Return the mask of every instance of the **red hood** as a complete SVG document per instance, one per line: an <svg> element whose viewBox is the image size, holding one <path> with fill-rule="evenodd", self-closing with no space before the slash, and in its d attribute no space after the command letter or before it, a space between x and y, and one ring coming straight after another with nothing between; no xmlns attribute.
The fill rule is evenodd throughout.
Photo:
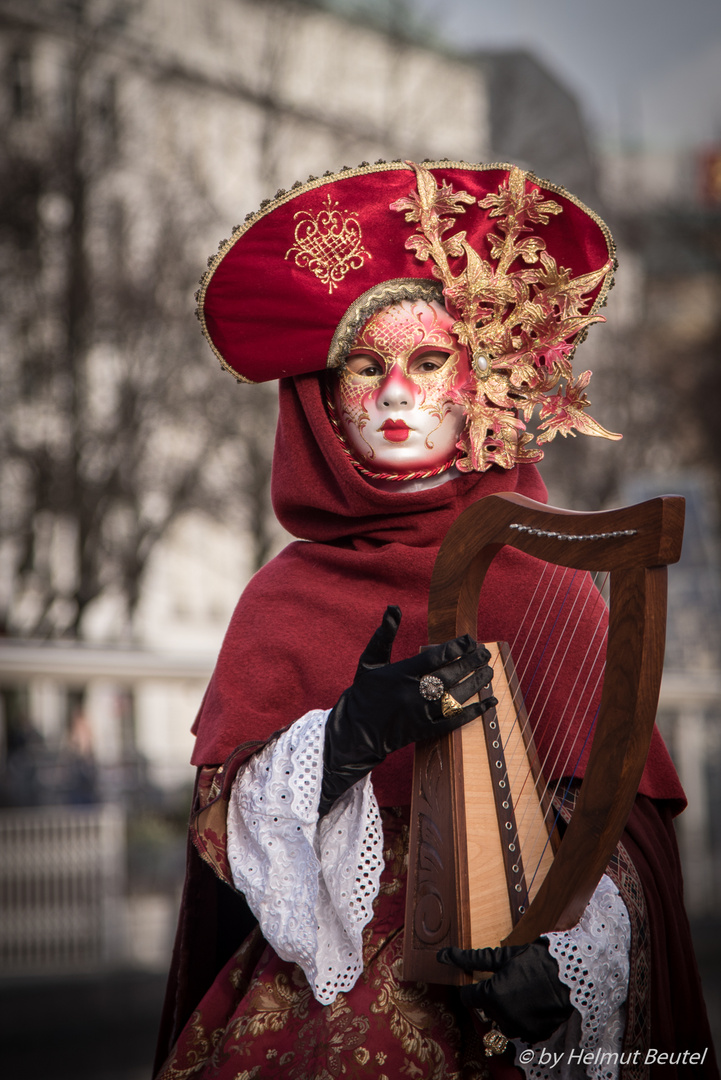
<svg viewBox="0 0 721 1080"><path fill-rule="evenodd" d="M291 544L251 580L236 609L196 723L197 740L193 761L197 764L222 763L240 742L265 739L312 708L330 708L353 679L359 656L389 603L398 603L404 613L394 648L394 660L415 654L427 641L427 606L430 578L438 548L452 522L471 503L488 494L511 490L546 502L546 489L534 465L521 465L507 471L494 467L485 473L460 476L437 487L409 494L375 489L357 473L345 455L325 413L319 376L307 375L282 382L272 484L273 504L280 522L301 541ZM480 639L513 641L533 597L538 577L536 562L506 548L495 559L484 586L479 623ZM595 628L594 624L578 629L570 645L563 638L559 655L565 655L564 672L532 690L542 697L541 722L536 734L542 759L555 760L555 747L564 730L588 727L582 716L595 715L596 698L575 701L573 674ZM372 775L380 804L397 805L410 801L411 747L390 756ZM650 795L681 800L684 796L661 738L656 733L641 790ZM539 670L540 646L530 640L519 644L527 671ZM584 577L572 590L585 594L591 588Z"/></svg>

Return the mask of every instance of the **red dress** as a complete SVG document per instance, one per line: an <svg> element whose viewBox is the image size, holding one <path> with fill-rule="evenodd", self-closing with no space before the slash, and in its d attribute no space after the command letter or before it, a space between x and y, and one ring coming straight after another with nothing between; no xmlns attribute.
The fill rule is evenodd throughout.
<svg viewBox="0 0 721 1080"><path fill-rule="evenodd" d="M452 989L404 983L400 978L405 888L404 812L384 814L385 868L372 920L364 934L364 971L355 986L329 1006L319 1005L298 967L279 959L260 937L239 900L221 880L229 881L224 834L224 806L236 771L251 752L311 708L330 708L352 679L359 656L388 603L398 603L404 613L393 658L413 655L424 642L427 598L433 560L449 525L466 506L489 493L512 490L545 501L545 489L533 465L464 476L436 488L398 495L373 488L358 475L341 452L325 414L318 376L303 376L283 383L273 482L274 505L281 524L306 542L291 545L252 580L238 605L198 718L194 762L201 767L186 885L158 1055L159 1078L214 1077L238 1080L278 1076L318 1080L334 1077L481 1077L489 1070L474 1021ZM650 810L633 858L622 858L618 883L635 927L633 983L628 1039L674 1041L680 1023L686 1040L704 1041L703 1009L681 898L680 877L670 821L671 811L682 806L683 793L660 737L656 733L641 789ZM497 559L481 598L479 639L511 641L531 598L536 574L524 556L508 552ZM412 749L395 753L372 773L380 807L408 807ZM593 705L592 697L568 715L569 684L563 672L544 692L544 715L582 726ZM655 953L672 921L678 947ZM538 733L542 753L553 744L555 728L549 724ZM514 1070L509 1056L491 1061L493 1076ZM650 931L649 907L638 900L648 893L657 897ZM675 997L675 985L683 986L686 997ZM638 861L649 881L634 871Z"/></svg>

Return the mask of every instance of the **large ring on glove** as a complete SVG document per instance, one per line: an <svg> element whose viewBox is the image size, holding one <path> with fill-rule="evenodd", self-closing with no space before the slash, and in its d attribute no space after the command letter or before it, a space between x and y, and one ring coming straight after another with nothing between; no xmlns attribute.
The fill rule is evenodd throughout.
<svg viewBox="0 0 721 1080"><path fill-rule="evenodd" d="M440 700L443 696L445 692L445 685L439 677L432 675L424 675L419 682L419 689L421 696L427 700L432 701Z"/></svg>
<svg viewBox="0 0 721 1080"><path fill-rule="evenodd" d="M441 703L443 716L447 718L453 717L463 713L463 707L449 692L444 692Z"/></svg>
<svg viewBox="0 0 721 1080"><path fill-rule="evenodd" d="M509 1041L495 1025L495 1022L492 1027L483 1037L483 1042L485 1050L485 1055L488 1057L504 1053Z"/></svg>

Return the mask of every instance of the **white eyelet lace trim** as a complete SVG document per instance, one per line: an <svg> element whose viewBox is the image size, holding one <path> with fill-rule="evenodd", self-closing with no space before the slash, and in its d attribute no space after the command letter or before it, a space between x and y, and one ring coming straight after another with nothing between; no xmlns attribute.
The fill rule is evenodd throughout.
<svg viewBox="0 0 721 1080"><path fill-rule="evenodd" d="M529 1050L526 1044L516 1039L516 1062L524 1071L528 1080L547 1080L551 1077L569 1080L588 1077L592 1080L617 1080L622 1059L622 1043L625 1024L625 1005L628 989L631 934L628 912L616 886L608 876L604 875L578 924L568 931L546 934L550 953L558 962L560 980L569 988L571 1000L576 1012L550 1039L533 1047L533 1061L527 1062L520 1059L521 1050Z"/></svg>
<svg viewBox="0 0 721 1080"><path fill-rule="evenodd" d="M301 966L319 1003L331 1004L339 992L351 989L362 972L362 931L372 917L372 905L378 891L383 864L383 837L379 811L369 775L345 792L319 824L317 811L321 789L326 711L312 710L246 763L233 784L228 808L227 847L234 884L244 895L266 938L281 958Z"/></svg>

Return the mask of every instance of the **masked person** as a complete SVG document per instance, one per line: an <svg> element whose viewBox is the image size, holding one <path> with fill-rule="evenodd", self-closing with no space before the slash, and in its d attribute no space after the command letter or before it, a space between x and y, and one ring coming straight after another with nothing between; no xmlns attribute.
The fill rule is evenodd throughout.
<svg viewBox="0 0 721 1080"><path fill-rule="evenodd" d="M195 725L198 774L185 889L158 1056L159 1078L482 1077L550 1074L540 1054L513 1062L524 1043L554 1051L565 1076L643 1076L646 1048L702 1053L708 1036L685 915L671 818L684 804L683 792L657 731L627 830L579 925L523 948L482 956L494 977L463 990L402 980L402 955L412 743L465 724L489 707L490 655L467 636L423 650L430 576L440 544L457 514L484 495L510 491L544 502L547 493L534 464L542 455L524 424L540 408L539 443L576 431L615 439L587 415L587 372L573 380L570 358L610 288L615 251L605 224L570 195L512 167L378 162L281 191L221 245L201 283L198 312L204 332L221 363L243 382L281 378L273 479L273 506L282 525L298 538L253 578L239 601ZM538 599L536 561L504 547L488 572L479 613L479 639L513 641L518 671L536 672L543 663L531 625L539 613L554 629L564 663L532 688L541 713L535 736L544 761L565 732L587 733L600 696L593 679L580 691L572 677L603 625L605 607L587 576L568 577L566 593L584 614L572 637L559 615L563 599ZM518 1044L489 1059L480 1040L492 1021ZM447 948L441 961L476 970L480 957ZM712 1049L702 1064L714 1076ZM683 1075L683 1062L664 1075Z"/></svg>

